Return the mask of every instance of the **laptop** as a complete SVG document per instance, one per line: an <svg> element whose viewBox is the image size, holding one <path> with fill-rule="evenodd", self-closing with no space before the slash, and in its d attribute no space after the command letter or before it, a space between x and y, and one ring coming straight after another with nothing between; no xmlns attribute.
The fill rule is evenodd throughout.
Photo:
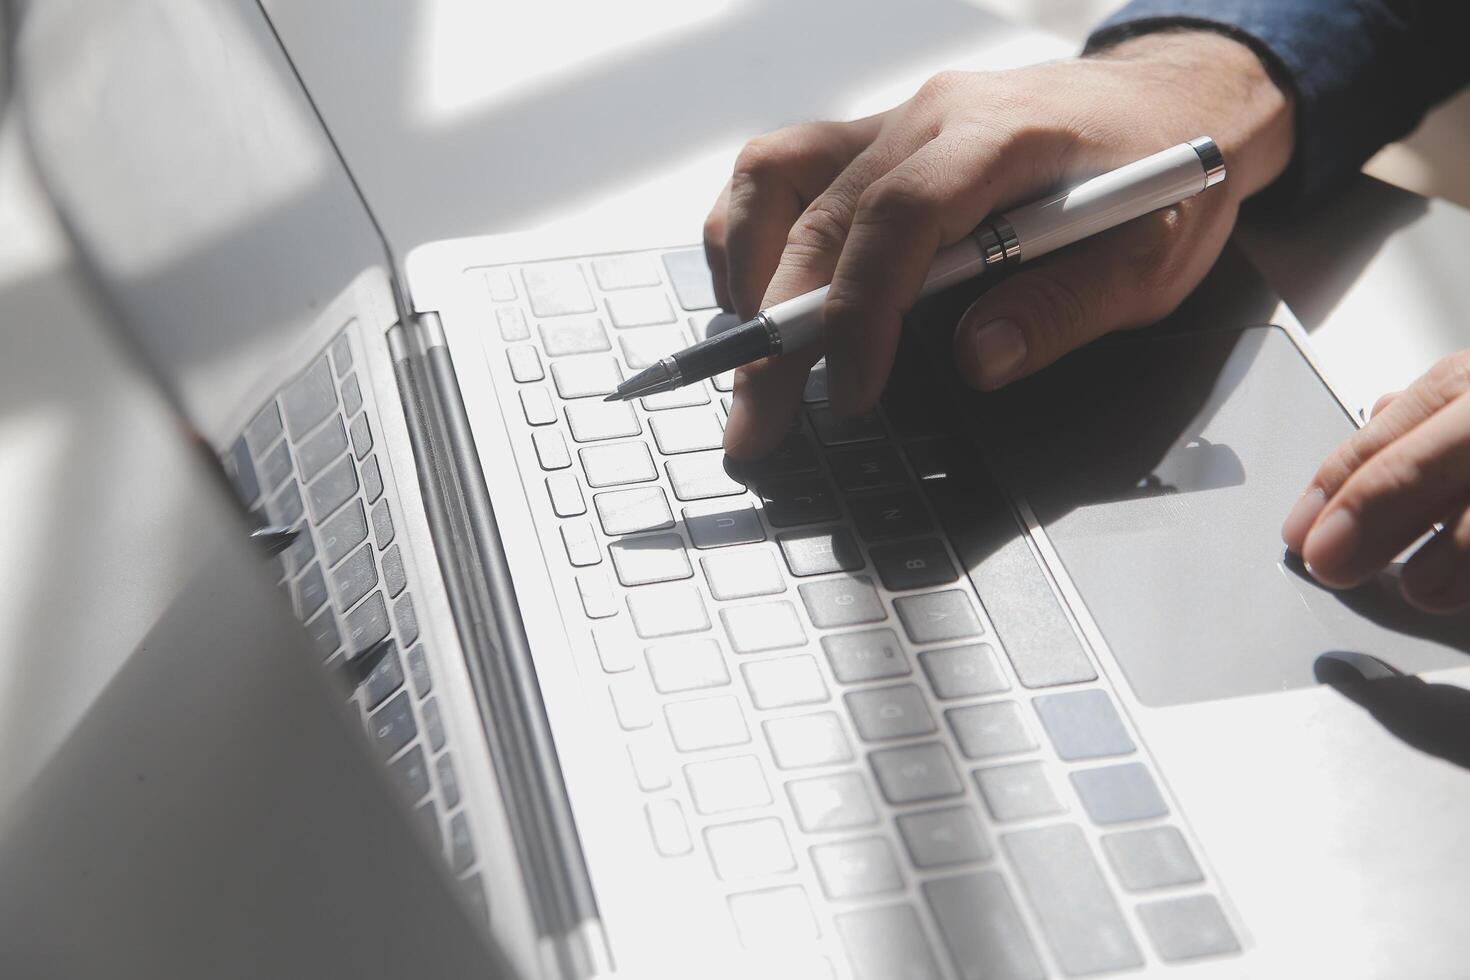
<svg viewBox="0 0 1470 980"><path fill-rule="evenodd" d="M244 0L177 4L58 0L28 9L20 36L19 89L39 170L103 297L180 412L216 455L250 524L295 530L288 548L259 565L277 598L247 593L274 645L267 607L288 601L325 673L343 690L409 821L382 828L377 850L431 859L517 976L950 978L1127 975L1455 975L1467 946L1456 921L1461 816L1470 804L1455 714L1470 622L1411 613L1386 580L1340 596L1317 588L1279 545L1278 522L1319 461L1355 424L1313 365L1295 325L1263 326L1275 304L1234 257L1162 328L1095 345L996 396L967 394L948 367L945 334L968 295L945 295L915 311L881 409L854 420L830 412L819 366L785 442L765 460L736 467L719 452L730 377L620 405L600 397L655 358L723 326L700 249L649 225L597 239L554 233L436 242L393 256L262 9ZM376 942L433 956L445 909L427 901Z"/></svg>

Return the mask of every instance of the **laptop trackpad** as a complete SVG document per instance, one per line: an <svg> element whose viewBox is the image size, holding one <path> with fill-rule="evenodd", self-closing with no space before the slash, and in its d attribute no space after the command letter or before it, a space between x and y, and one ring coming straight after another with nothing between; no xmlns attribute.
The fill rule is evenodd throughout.
<svg viewBox="0 0 1470 980"><path fill-rule="evenodd" d="M987 402L985 415L1004 432L1005 475L1025 494L1140 700L1151 705L1167 705L1314 685L1313 662L1323 652L1342 650L1377 655L1407 673L1470 663L1470 615L1441 617L1418 613L1403 602L1391 577L1344 594L1323 590L1286 554L1279 536L1280 523L1323 457L1354 430L1352 423L1283 330L1265 327L1130 339L1085 349Z"/></svg>

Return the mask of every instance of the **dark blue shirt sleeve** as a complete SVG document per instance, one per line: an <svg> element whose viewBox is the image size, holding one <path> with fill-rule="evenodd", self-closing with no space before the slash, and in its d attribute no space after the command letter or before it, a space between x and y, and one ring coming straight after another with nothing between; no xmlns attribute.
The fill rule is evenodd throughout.
<svg viewBox="0 0 1470 980"><path fill-rule="evenodd" d="M1294 94L1295 148L1291 165L1270 191L1273 197L1304 206L1335 190L1382 146L1410 132L1430 107L1470 81L1470 3L1465 0L1134 0L1095 31L1086 45L1089 52L1141 34L1167 29L1198 28L1219 31L1252 47L1276 79Z"/></svg>

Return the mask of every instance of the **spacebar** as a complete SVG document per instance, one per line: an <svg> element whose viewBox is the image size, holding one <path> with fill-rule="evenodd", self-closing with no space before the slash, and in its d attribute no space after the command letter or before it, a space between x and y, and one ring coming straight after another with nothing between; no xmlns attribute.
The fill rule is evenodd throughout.
<svg viewBox="0 0 1470 980"><path fill-rule="evenodd" d="M965 567L1002 645L1024 687L1035 688L1092 680L1095 672L1002 494L973 457L973 450L960 439L944 440L943 448L954 464L946 468L947 477L922 482L954 547Z"/></svg>

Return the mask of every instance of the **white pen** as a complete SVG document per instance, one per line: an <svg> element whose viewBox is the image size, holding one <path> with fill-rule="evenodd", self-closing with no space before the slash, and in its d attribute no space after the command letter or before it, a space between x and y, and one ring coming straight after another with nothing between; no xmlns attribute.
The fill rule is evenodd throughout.
<svg viewBox="0 0 1470 980"><path fill-rule="evenodd" d="M1223 181L1226 173L1222 155L1212 138L1200 136L1082 182L1077 186L986 220L965 238L938 251L919 294L921 298L984 273L989 268L1023 263L1158 209L1173 205ZM621 384L606 400L625 400L678 388L719 374L762 358L792 353L819 344L822 333L821 312L829 287L825 286L762 310L753 319L663 358Z"/></svg>

